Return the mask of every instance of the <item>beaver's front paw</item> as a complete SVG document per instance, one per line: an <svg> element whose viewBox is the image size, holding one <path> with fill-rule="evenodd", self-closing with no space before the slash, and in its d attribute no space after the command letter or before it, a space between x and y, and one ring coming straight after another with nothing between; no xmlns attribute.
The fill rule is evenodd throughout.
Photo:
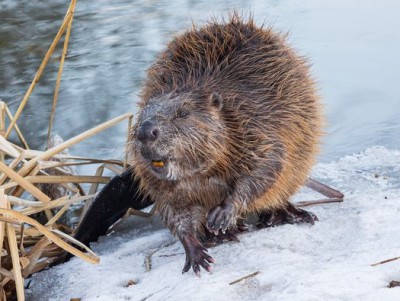
<svg viewBox="0 0 400 301"><path fill-rule="evenodd" d="M235 224L236 220L236 215L235 208L232 202L224 201L219 205L210 210L207 216L207 226L209 231L213 232L217 235L220 228L222 232L225 232L230 226Z"/></svg>
<svg viewBox="0 0 400 301"><path fill-rule="evenodd" d="M200 277L200 266L209 272L212 270L210 264L215 262L211 256L207 254L207 249L200 243L198 239L192 236L188 236L182 239L182 243L184 247L186 255L186 261L182 273L188 272L191 267L196 275Z"/></svg>

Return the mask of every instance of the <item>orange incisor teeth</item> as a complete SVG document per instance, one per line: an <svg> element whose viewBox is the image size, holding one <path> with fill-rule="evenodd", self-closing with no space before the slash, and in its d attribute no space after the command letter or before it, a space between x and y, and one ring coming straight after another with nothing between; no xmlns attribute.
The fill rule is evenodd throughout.
<svg viewBox="0 0 400 301"><path fill-rule="evenodd" d="M152 165L156 167L164 167L164 163L161 161L152 161Z"/></svg>

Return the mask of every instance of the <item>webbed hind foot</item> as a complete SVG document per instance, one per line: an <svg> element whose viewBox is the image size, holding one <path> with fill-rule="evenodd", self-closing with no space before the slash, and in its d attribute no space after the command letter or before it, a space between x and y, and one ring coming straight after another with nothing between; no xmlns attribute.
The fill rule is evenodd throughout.
<svg viewBox="0 0 400 301"><path fill-rule="evenodd" d="M301 209L290 203L289 203L288 207L284 209L276 209L264 212L260 214L259 218L259 222L257 223L257 227L260 228L271 227L286 224L291 224L308 223L313 225L318 219L314 213Z"/></svg>

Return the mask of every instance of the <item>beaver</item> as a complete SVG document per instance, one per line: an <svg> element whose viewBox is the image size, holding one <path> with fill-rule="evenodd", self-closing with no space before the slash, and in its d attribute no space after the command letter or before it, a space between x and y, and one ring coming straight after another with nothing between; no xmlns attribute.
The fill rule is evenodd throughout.
<svg viewBox="0 0 400 301"><path fill-rule="evenodd" d="M314 214L298 208L289 202L289 198L304 184L318 151L321 134L322 114L315 83L310 73L310 64L286 42L286 35L275 32L268 26L257 26L251 16L246 18L234 12L228 19L220 21L214 20L175 36L148 70L138 104L139 113L130 134L129 158L135 177L139 182L140 192L154 201L162 220L183 245L187 257L182 273L192 269L198 275L201 267L210 272L214 260L208 253L201 240L207 233L218 236L232 234L238 219L248 213L257 213L260 217L259 225L267 227L276 224L305 222L313 224L317 218Z"/></svg>

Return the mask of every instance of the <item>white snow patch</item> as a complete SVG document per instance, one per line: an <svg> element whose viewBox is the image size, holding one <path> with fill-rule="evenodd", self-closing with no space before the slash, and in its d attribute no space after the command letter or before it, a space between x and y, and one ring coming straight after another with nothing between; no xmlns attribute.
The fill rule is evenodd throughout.
<svg viewBox="0 0 400 301"><path fill-rule="evenodd" d="M110 236L101 238L99 243L91 245L101 258L100 265L91 265L76 258L67 263L34 275L28 291L28 300L68 300L75 297L86 301L93 300L286 300L290 301L335 300L399 300L400 288L386 288L390 280L400 280L400 260L374 267L370 264L400 255L400 233L398 224L400 216L400 151L375 146L358 155L347 156L336 162L316 165L312 176L346 193L344 203L314 206L309 209L318 215L320 221L313 226L303 225L287 225L269 229L255 230L240 236L241 243L228 243L208 250L217 262L211 275L204 271L200 279L191 272L180 274L185 260L183 247L155 217L149 221L134 216L121 224ZM314 199L314 194L304 188L294 199ZM233 285L228 284L241 277L260 270L258 275ZM153 252L151 272L146 272L144 263L146 256ZM138 284L125 287L129 280L133 280ZM174 255L167 258L159 255Z"/></svg>

